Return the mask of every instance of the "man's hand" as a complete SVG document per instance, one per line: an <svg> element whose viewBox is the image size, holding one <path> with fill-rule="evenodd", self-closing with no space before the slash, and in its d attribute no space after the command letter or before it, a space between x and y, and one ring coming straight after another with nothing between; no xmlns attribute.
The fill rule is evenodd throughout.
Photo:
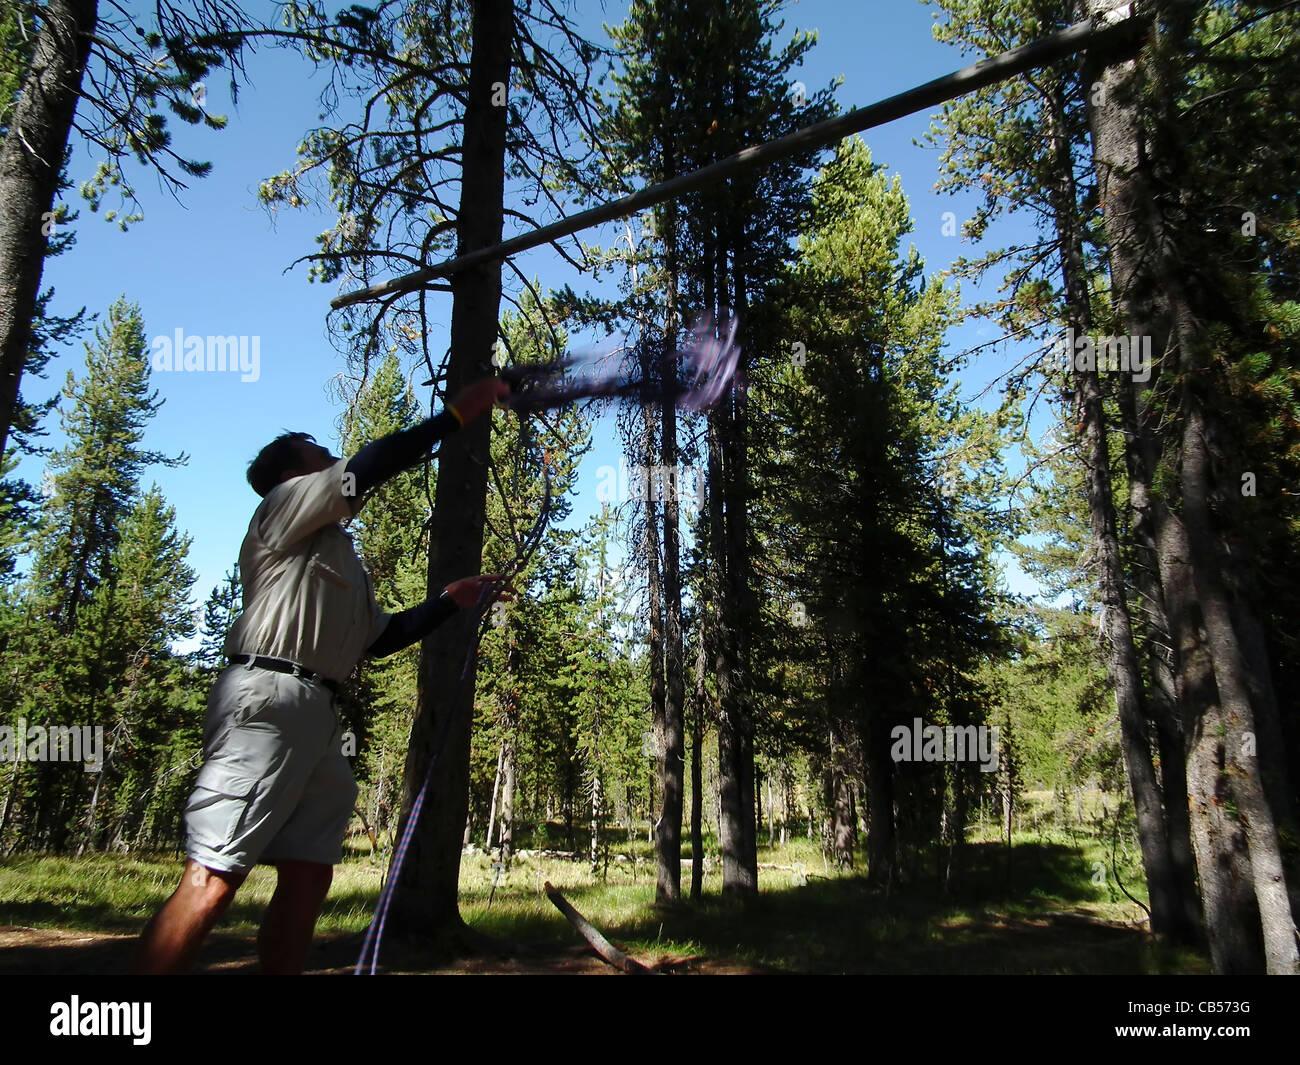
<svg viewBox="0 0 1300 1065"><path fill-rule="evenodd" d="M509 385L498 377L485 377L464 388L452 399L450 404L459 413L465 424L470 423L498 402L511 395Z"/></svg>
<svg viewBox="0 0 1300 1065"><path fill-rule="evenodd" d="M479 575L454 582L446 587L445 591L459 607L463 608L476 605L486 585L493 582L504 582L504 577L498 573L489 575ZM513 588L506 584L498 594L499 598L508 600L512 598Z"/></svg>

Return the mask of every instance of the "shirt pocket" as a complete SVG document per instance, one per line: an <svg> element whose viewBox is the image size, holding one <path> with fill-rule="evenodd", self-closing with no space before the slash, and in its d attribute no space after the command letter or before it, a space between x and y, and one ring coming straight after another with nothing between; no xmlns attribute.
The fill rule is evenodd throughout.
<svg viewBox="0 0 1300 1065"><path fill-rule="evenodd" d="M309 561L308 570L312 575L340 589L351 589L352 583L347 578L324 562L318 557L314 557Z"/></svg>
<svg viewBox="0 0 1300 1065"><path fill-rule="evenodd" d="M346 657L353 654L352 642L369 631L369 620L365 615L369 599L364 570L359 563L350 566L347 559L332 558L333 566L318 554L310 559L307 570L312 583L318 612L317 620L322 633L341 640L338 646L330 649L331 656L338 653Z"/></svg>

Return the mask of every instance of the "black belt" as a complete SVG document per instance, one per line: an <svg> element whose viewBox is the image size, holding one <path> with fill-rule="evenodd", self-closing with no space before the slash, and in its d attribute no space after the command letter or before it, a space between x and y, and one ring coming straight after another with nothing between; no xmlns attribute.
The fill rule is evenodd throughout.
<svg viewBox="0 0 1300 1065"><path fill-rule="evenodd" d="M285 660L263 656L235 655L228 659L233 664L245 664L250 663L257 667L296 676L308 681L318 680L336 694L340 694L342 685L320 674L308 670L295 663Z"/></svg>

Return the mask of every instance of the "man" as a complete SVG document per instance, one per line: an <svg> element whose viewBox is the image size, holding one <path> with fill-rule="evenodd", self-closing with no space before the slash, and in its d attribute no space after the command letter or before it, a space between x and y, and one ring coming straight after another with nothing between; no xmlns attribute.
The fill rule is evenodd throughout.
<svg viewBox="0 0 1300 1065"><path fill-rule="evenodd" d="M178 887L142 933L136 965L138 973L185 972L254 864L275 864L278 882L257 938L263 973L301 973L358 792L344 755L335 695L362 655L387 655L413 644L461 607L475 605L492 574L455 581L436 598L391 616L379 610L369 578L340 522L355 516L367 491L426 457L434 443L510 395L506 383L487 377L465 388L437 417L364 446L351 460L337 458L306 434L288 432L262 450L250 466L247 479L262 498L239 553L245 606L224 644L231 664L220 674L210 694L204 730L205 761L185 811L188 862Z"/></svg>

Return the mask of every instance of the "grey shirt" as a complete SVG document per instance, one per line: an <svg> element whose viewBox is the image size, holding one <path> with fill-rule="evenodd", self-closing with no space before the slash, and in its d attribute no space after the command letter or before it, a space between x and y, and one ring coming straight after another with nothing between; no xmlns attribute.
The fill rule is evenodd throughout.
<svg viewBox="0 0 1300 1065"><path fill-rule="evenodd" d="M377 604L371 580L356 552L352 540L339 523L355 516L361 498L344 493L345 457L326 470L293 478L272 488L255 512L240 551L240 572L243 583L243 610L224 642L227 655L261 655L288 660L335 681L343 681L387 625L390 617Z"/></svg>

